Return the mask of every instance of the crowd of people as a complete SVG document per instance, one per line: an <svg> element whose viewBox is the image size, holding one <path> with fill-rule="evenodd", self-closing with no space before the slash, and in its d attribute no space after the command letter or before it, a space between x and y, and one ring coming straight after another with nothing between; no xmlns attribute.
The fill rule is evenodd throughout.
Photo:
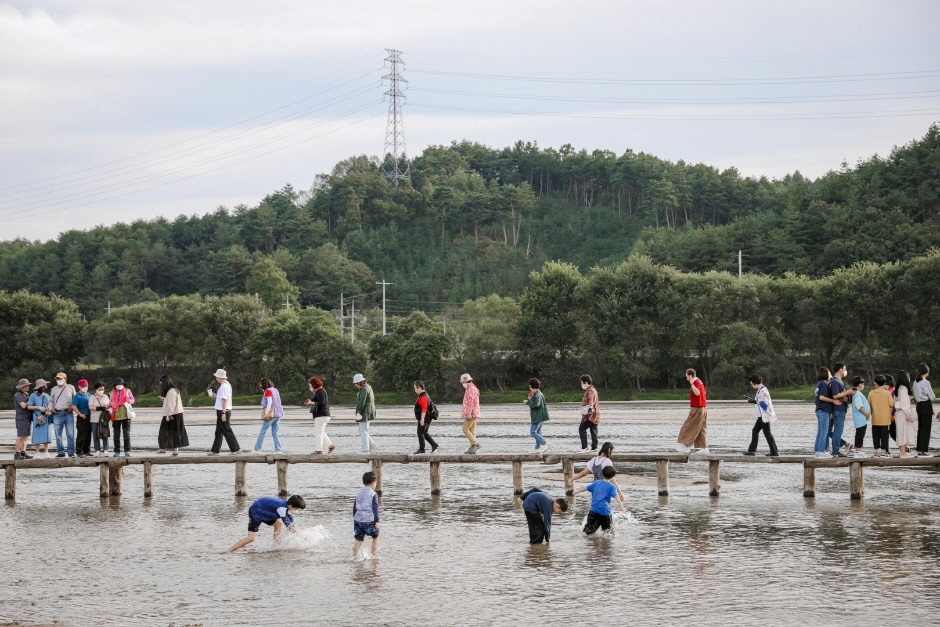
<svg viewBox="0 0 940 627"><path fill-rule="evenodd" d="M875 375L872 389L865 395L866 381L862 376L853 377L850 388L844 383L849 371L841 361L830 370L826 367L818 368L814 402L817 424L814 452L816 457L868 457L864 443L869 422L872 428L872 457L890 456L889 440L894 438L901 458L928 456L935 395L929 382L930 368L920 363L914 381L905 370L895 376ZM58 372L52 384L43 379L19 379L14 397L17 434L14 459L31 459L27 441L31 434L36 458L50 458L50 446L55 435L56 457L107 456L109 439L113 437L113 456L130 456L135 397L122 378L114 378L109 392L101 380L90 388L87 379L78 380L76 387L68 383L66 373ZM167 374L160 379L162 414L157 441L158 453L179 455L180 449L190 446L180 391ZM689 414L677 434L677 452L708 454L707 429L707 388L692 368L685 373L689 386ZM226 371L220 368L213 374L219 389L206 391L215 400L216 428L208 455L220 455L223 440L232 454L244 453L231 426L233 391ZM747 380L755 395L744 397L754 405L755 422L745 455L755 455L762 432L772 457L780 454L770 426L777 419L770 393L761 376L755 373ZM283 451L278 425L285 412L278 389L269 377L258 382L261 393L261 426L252 451L260 452L270 431L275 453ZM599 396L590 374L579 377L583 393L578 431L582 451L597 451L600 416ZM329 398L321 379L312 376L307 383L312 396L304 401L314 419L315 455L333 452L336 448L325 431L331 417ZM440 448L430 429L440 412L429 396L425 383L417 379L413 385L416 401L414 407L418 447L414 454L434 453ZM357 373L352 380L357 392L355 415L363 455L378 449L369 429L376 416L375 395L366 377ZM536 453L544 453L551 447L541 433L550 411L539 378L528 380L528 396L523 402L529 409L531 435ZM462 431L470 446L464 454L475 454L482 448L475 434L480 413L480 393L469 372L459 378L465 392L461 408ZM851 443L842 438L849 408L856 435Z"/></svg>

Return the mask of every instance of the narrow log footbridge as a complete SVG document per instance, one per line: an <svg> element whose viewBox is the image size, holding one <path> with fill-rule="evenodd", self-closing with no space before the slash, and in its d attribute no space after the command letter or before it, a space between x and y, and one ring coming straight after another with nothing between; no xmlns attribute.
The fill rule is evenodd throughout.
<svg viewBox="0 0 940 627"><path fill-rule="evenodd" d="M568 496L573 493L572 479L575 474L575 463L589 461L593 456L585 453L515 454L427 454L419 455L397 454L248 454L215 456L136 454L131 457L99 457L14 460L0 460L5 476L5 499L16 500L17 470L72 468L98 468L100 497L119 496L123 491L123 470L127 465L143 465L143 496L150 499L154 493L154 467L164 465L213 464L235 464L235 496L247 496L246 480L249 464L276 465L279 496L289 495L289 467L294 464L369 464L377 479L376 492L382 493L383 465L388 464L428 463L429 467L430 489L432 495L442 494L442 464L511 464L513 493L522 494L524 487L523 463L538 463L549 466L561 464ZM802 464L804 472L803 496L814 499L816 491L816 470L822 468L849 468L849 491L851 499L861 499L864 494L864 467L940 468L940 457L914 458L848 458L818 459L812 456L785 455L776 457L723 454L704 455L680 453L643 453L621 454L613 453L612 461L618 463L647 463L655 466L659 496L669 496L669 463L709 463L709 496L718 497L720 492L720 469L722 462L738 464Z"/></svg>

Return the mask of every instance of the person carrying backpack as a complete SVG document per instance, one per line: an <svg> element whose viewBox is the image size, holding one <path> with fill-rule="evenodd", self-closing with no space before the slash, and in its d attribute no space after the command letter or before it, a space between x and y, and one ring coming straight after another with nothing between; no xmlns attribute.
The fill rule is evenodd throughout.
<svg viewBox="0 0 940 627"><path fill-rule="evenodd" d="M429 428L432 420L437 419L439 413L426 391L425 384L419 380L414 382L414 390L418 397L414 408L416 420L418 420L417 433L419 444L419 448L414 454L425 454L425 440L431 445L431 453L433 454L439 447L433 438L429 435Z"/></svg>

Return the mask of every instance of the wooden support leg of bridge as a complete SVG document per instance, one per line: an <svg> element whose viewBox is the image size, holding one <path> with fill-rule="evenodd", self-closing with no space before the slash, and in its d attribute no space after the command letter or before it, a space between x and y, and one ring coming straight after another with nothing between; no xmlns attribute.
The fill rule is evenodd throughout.
<svg viewBox="0 0 940 627"><path fill-rule="evenodd" d="M144 498L150 498L153 496L153 463L148 461L143 462L144 478Z"/></svg>
<svg viewBox="0 0 940 627"><path fill-rule="evenodd" d="M709 460L709 495L713 497L719 496L720 488L720 461L716 460Z"/></svg>
<svg viewBox="0 0 940 627"><path fill-rule="evenodd" d="M430 462L430 472L431 494L434 495L441 495L441 462Z"/></svg>
<svg viewBox="0 0 940 627"><path fill-rule="evenodd" d="M243 461L237 461L235 464L235 496L248 496L247 487L247 471L248 463Z"/></svg>
<svg viewBox="0 0 940 627"><path fill-rule="evenodd" d="M100 498L107 498L110 494L110 468L108 463L98 463L100 484L99 494Z"/></svg>
<svg viewBox="0 0 940 627"><path fill-rule="evenodd" d="M656 460L657 483L659 496L669 496L669 460Z"/></svg>
<svg viewBox="0 0 940 627"><path fill-rule="evenodd" d="M7 465L5 468L5 500L15 500L16 488L16 467L12 465Z"/></svg>
<svg viewBox="0 0 940 627"><path fill-rule="evenodd" d="M277 463L278 491L279 496L283 497L289 495L288 474L289 465L287 460L278 460Z"/></svg>
<svg viewBox="0 0 940 627"><path fill-rule="evenodd" d="M371 462L372 471L376 476L377 481L375 491L378 495L382 495L383 488L382 473L382 468L383 464L382 460L377 459L373 459Z"/></svg>
<svg viewBox="0 0 940 627"><path fill-rule="evenodd" d="M109 464L109 477L110 495L115 496L120 496L122 492L123 475L124 467L123 465L113 465Z"/></svg>
<svg viewBox="0 0 940 627"><path fill-rule="evenodd" d="M850 495L852 500L859 500L863 498L864 492L864 481L863 468L861 462L853 462L849 464L850 486Z"/></svg>
<svg viewBox="0 0 940 627"><path fill-rule="evenodd" d="M513 461L512 464L513 490L513 495L519 495L523 494L524 488L524 481L523 466L521 461Z"/></svg>
<svg viewBox="0 0 940 627"><path fill-rule="evenodd" d="M565 486L565 495L573 495L575 489L573 484L574 472L574 461L569 458L563 458L562 461L563 474Z"/></svg>
<svg viewBox="0 0 940 627"><path fill-rule="evenodd" d="M816 468L807 466L804 463L804 485L803 496L807 498L815 498L816 480Z"/></svg>

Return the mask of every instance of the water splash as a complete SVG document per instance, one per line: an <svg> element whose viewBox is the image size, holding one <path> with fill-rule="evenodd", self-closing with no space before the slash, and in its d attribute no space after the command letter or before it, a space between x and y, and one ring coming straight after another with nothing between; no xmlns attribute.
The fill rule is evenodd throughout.
<svg viewBox="0 0 940 627"><path fill-rule="evenodd" d="M642 524L641 520L633 516L631 512L618 511L612 511L611 529L608 531L599 530L593 535L600 536L612 535L618 532L624 532L635 526ZM581 531L587 523L588 516L586 513L581 520L580 525L577 529ZM572 525L566 525L566 528L574 526Z"/></svg>
<svg viewBox="0 0 940 627"><path fill-rule="evenodd" d="M323 526L319 525L309 528L303 527L298 529L295 533L289 531L282 533L278 541L271 539L258 547L258 551L306 551L315 549L327 543L331 538Z"/></svg>

